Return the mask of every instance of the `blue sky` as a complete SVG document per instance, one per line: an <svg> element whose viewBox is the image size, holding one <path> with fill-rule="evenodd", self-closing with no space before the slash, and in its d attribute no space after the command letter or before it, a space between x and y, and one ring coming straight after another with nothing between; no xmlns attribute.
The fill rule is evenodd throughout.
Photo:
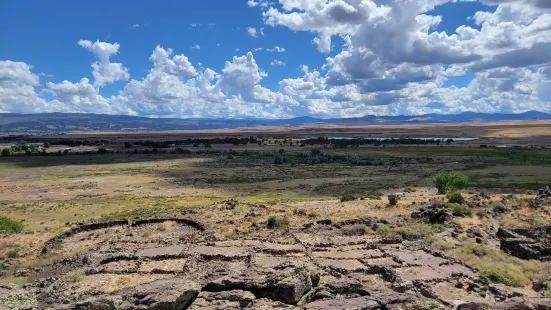
<svg viewBox="0 0 551 310"><path fill-rule="evenodd" d="M551 58L542 54L551 42L549 31L535 26L549 22L550 8L536 0L501 2L496 0L471 1L423 0L355 0L267 1L263 0L113 1L23 1L8 0L0 2L1 47L0 52L0 112L89 112L151 116L194 117L263 117L276 118L308 115L322 117L439 113L458 113L466 111L490 112L539 110L549 112L551 99L548 92ZM158 46L163 59L155 63L150 58ZM526 56L532 60L519 65Z"/></svg>
<svg viewBox="0 0 551 310"><path fill-rule="evenodd" d="M36 71L53 75L51 81L78 80L83 76L92 77L89 68L95 57L75 43L82 39L94 41L117 42L121 45L118 56L113 57L113 61L122 62L129 70L133 77L140 78L146 75L151 66L149 58L153 49L158 45L172 49L178 54L185 54L195 63L201 62L205 67L221 68L225 61L259 47L272 48L276 45L286 48L287 55L262 52L255 52L255 59L260 66L271 70L263 84L277 90L277 83L283 78L301 76L300 65L306 64L312 67L319 67L323 64L327 55L322 54L310 43L315 36L311 33L296 33L283 27L267 27L258 11L249 9L246 2L215 0L157 1L134 1L131 6L126 2L113 5L113 1L36 1L6 1L1 3L0 22L2 29L11 29L1 35L4 48L0 49L0 58L31 63ZM264 28L265 35L254 38L247 33L247 27ZM285 61L286 67L269 68L273 59ZM192 48L197 45L201 46L200 51Z"/></svg>

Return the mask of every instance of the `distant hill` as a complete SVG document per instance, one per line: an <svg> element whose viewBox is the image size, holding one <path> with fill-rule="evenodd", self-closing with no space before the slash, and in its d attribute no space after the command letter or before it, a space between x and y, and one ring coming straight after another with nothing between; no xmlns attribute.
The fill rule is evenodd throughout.
<svg viewBox="0 0 551 310"><path fill-rule="evenodd" d="M288 125L293 126L313 124L358 125L383 124L412 124L435 123L445 123L520 120L551 120L551 114L534 111L530 111L520 114L491 114L468 112L452 115L432 114L412 116L377 116L369 115L357 118L340 118L326 119L310 117L301 117L289 119L185 119L163 118L152 118L118 115L92 114L64 113L27 114L0 113L0 132L59 132L82 131L146 131L216 129L263 126L279 126Z"/></svg>

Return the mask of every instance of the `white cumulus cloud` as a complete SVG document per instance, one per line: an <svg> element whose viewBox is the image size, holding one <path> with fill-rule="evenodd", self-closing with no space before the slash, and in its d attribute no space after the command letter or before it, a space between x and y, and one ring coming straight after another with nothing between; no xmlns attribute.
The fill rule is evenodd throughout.
<svg viewBox="0 0 551 310"><path fill-rule="evenodd" d="M111 44L111 43L97 41L93 42L86 40L79 40L78 44L92 52L99 60L92 64L94 81L94 86L98 87L102 87L106 84L124 80L128 80L130 76L127 69L120 63L111 63L110 58L118 53L120 46L118 43Z"/></svg>

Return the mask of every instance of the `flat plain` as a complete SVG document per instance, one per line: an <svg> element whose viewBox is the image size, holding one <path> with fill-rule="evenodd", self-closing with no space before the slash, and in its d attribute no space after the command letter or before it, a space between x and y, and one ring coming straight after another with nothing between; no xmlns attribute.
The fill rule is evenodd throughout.
<svg viewBox="0 0 551 310"><path fill-rule="evenodd" d="M0 282L33 283L45 276L39 272L18 272L32 268L41 270L63 259L84 255L102 243L109 244L118 233L112 231L104 236L75 239L80 245L61 244L47 255L40 255L46 241L80 223L103 222L118 219L185 218L200 222L211 229L215 240L219 242L254 239L269 240L281 244L298 242L297 231L312 222L329 220L333 223L369 217L381 219L390 224L382 230L366 224L353 224L327 233L328 239L359 229L364 238L381 238L402 235L405 248L424 248L444 251L446 256L461 259L492 282L505 284L528 297L551 295L551 284L539 290L531 289L533 281L551 281L551 263L537 260L523 261L502 251L495 233L500 227L535 226L550 222L550 207L532 208L529 203L539 189L551 183L551 123L542 121L520 122L390 126L322 126L174 132L76 133L42 136L34 135L3 142L4 149L21 140L33 143L53 142L44 155L14 155L0 158L0 210L2 215L25 224L22 233L0 234ZM472 212L466 216L455 216L444 226L411 219L412 212L437 200L447 200L433 187L433 176L441 171L460 171L470 178L468 185L462 192ZM330 136L479 138L474 140L434 144L391 144L336 147L330 144L301 145L303 139ZM98 288L102 282L116 283L110 292L124 287L158 280L163 273L145 277L129 274L126 280L103 278L80 270L85 280L74 280L72 301L78 301L90 287ZM158 148L138 144L144 141L157 142L242 136L256 142L244 144L178 144ZM131 233L147 240L158 240L178 226L167 222ZM450 308L450 299L482 299L494 307L499 300L494 293L475 297L466 291L453 296L437 293L435 300ZM488 269L487 259L495 259L503 262L506 275ZM63 144L64 140L104 141L94 145L71 147ZM60 267L50 271L50 276L68 276L68 270ZM389 206L388 195L403 193L396 206ZM501 144L521 144L523 148L495 148ZM419 231L417 237L407 237L403 230ZM474 247L484 248L488 257L476 254ZM474 238L469 232L476 228L484 233ZM448 278L439 282L429 277L432 283L454 283ZM174 266L178 261L165 261L163 266ZM270 226L270 218L279 224ZM484 196L483 203L473 204ZM319 259L318 267L327 261ZM333 272L324 277L337 277Z"/></svg>

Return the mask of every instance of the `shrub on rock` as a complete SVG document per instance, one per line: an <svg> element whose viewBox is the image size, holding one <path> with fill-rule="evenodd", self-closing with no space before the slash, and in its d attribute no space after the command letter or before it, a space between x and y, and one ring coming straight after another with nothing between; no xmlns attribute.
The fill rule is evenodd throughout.
<svg viewBox="0 0 551 310"><path fill-rule="evenodd" d="M438 194L444 194L454 192L452 191L463 189L467 185L468 181L468 177L462 173L457 171L448 171L439 173L433 177L434 184L438 190Z"/></svg>
<svg viewBox="0 0 551 310"><path fill-rule="evenodd" d="M461 193L457 192L453 192L453 193L448 194L448 201L451 203L455 203L462 204L466 201L465 200Z"/></svg>
<svg viewBox="0 0 551 310"><path fill-rule="evenodd" d="M448 208L452 210L452 214L455 216L462 217L470 217L473 215L473 211L470 207L456 203L450 203L448 206Z"/></svg>

